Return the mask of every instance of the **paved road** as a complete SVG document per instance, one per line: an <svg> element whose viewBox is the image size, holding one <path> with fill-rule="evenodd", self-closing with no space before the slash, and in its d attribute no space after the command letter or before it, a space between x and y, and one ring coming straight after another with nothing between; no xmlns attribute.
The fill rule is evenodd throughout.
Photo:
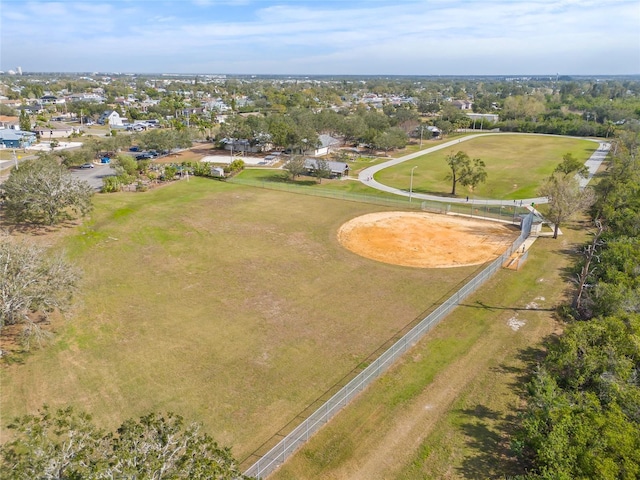
<svg viewBox="0 0 640 480"><path fill-rule="evenodd" d="M374 174L384 169L413 159L481 136L498 135L533 135L524 133L485 133L460 138L429 148L387 161L365 169L359 173L358 180L370 187L393 194L415 198L419 200L428 200L452 203L468 203L467 198L452 198L406 191L382 184L374 179ZM585 139L600 143L599 147L585 164L589 169L589 177L581 180L581 187L586 186L608 154L610 143L592 139ZM471 200L476 204L487 205L502 205L508 203L517 202L524 205L549 203L545 196L512 200L476 199Z"/></svg>

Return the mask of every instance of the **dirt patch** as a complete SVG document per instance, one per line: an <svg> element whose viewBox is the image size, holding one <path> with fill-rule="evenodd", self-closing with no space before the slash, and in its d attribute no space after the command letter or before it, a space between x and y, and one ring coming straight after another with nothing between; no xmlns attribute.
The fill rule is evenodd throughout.
<svg viewBox="0 0 640 480"><path fill-rule="evenodd" d="M204 156L211 155L219 151L215 149L212 144L200 144L177 153L173 153L164 157L155 160L154 163L172 163L193 162L199 162Z"/></svg>
<svg viewBox="0 0 640 480"><path fill-rule="evenodd" d="M370 259L390 264L422 268L445 268L481 264L496 258L514 241L518 234L517 227L489 221L456 216L434 214L422 212L379 212L357 217L342 225L338 233L338 239L343 246L355 253Z"/></svg>

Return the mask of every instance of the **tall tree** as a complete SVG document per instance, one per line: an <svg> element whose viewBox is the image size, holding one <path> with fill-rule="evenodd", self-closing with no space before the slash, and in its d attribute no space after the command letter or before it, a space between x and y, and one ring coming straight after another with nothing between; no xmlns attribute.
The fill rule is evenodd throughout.
<svg viewBox="0 0 640 480"><path fill-rule="evenodd" d="M589 171L587 166L583 164L580 160L576 159L571 153L567 153L562 157L563 161L557 166L554 172L563 174L564 176L568 176L572 174L576 174L585 179L588 175Z"/></svg>
<svg viewBox="0 0 640 480"><path fill-rule="evenodd" d="M452 181L452 189L451 194L456 196L456 188L457 184L465 186L469 186L473 189L479 184L486 181L487 175L484 161L478 158L471 160L469 156L463 151L449 154L446 159L448 166L449 164L450 172L446 178Z"/></svg>
<svg viewBox="0 0 640 480"><path fill-rule="evenodd" d="M19 126L20 130L25 131L31 131L32 126L30 117L26 110L22 109L20 113L19 120Z"/></svg>
<svg viewBox="0 0 640 480"><path fill-rule="evenodd" d="M0 198L4 199L3 208L9 220L18 223L28 222L36 224L53 225L66 219L73 218L73 214L85 215L92 209L91 198L94 192L88 183L75 178L51 156L47 154L40 154L38 158L26 160L20 164L19 168L13 169L7 181L0 186Z"/></svg>

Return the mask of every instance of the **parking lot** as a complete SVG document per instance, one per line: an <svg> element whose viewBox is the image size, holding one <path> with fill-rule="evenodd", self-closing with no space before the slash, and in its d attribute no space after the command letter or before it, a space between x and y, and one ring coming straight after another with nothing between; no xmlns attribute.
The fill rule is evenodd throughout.
<svg viewBox="0 0 640 480"><path fill-rule="evenodd" d="M94 168L75 168L70 170L72 177L86 181L96 190L101 190L103 183L103 178L115 175L115 171L110 164L98 164L94 163Z"/></svg>

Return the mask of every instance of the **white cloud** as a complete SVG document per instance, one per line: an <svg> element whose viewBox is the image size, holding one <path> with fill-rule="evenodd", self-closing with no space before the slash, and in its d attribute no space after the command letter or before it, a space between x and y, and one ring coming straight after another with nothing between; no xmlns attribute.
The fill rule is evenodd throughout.
<svg viewBox="0 0 640 480"><path fill-rule="evenodd" d="M405 74L429 72L434 74L521 73L555 71L560 67L577 69L569 73L638 73L639 44L638 37L639 5L636 0L612 0L608 3L585 0L543 0L527 1L487 0L473 3L462 0L423 1L329 2L298 2L194 0L185 2L103 0L99 2L77 0L73 2L12 2L3 6L2 69L14 64L33 65L29 70L44 70L41 52L44 44L58 70L79 70L85 57L95 64L121 65L120 71L167 71L181 71L194 65L208 65L201 55L219 59L224 55L226 63L215 63L218 71L252 73L273 72L275 68L298 69L284 73L322 73L323 69L332 73L357 73L361 71Z"/></svg>

